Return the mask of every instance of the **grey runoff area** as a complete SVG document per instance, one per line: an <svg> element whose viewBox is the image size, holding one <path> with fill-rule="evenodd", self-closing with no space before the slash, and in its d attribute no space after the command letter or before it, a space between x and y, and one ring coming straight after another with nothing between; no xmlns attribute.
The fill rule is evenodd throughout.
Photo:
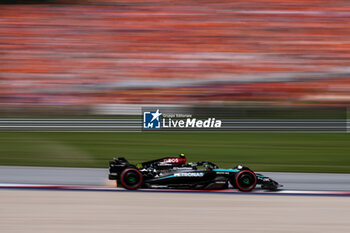
<svg viewBox="0 0 350 233"><path fill-rule="evenodd" d="M73 168L51 167L31 167L9 166L0 166L0 184L29 184L52 185L64 185L87 186L105 187L108 182L108 169L98 168ZM283 190L317 191L350 191L350 174L338 174L316 173L295 173L273 172L262 172L263 175L268 176L284 185Z"/></svg>

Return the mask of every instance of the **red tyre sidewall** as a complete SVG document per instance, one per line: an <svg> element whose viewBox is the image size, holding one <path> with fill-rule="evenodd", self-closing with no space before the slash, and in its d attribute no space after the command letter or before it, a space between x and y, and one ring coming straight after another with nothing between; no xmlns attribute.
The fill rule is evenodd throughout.
<svg viewBox="0 0 350 233"><path fill-rule="evenodd" d="M137 169L133 168L129 168L125 170L124 170L122 174L121 173L121 178L120 180L123 186L128 189L136 189L140 187L143 181L143 177L142 175ZM124 182L124 178L125 174L129 171L134 171L139 174L140 178L140 180L135 187L130 187Z"/></svg>
<svg viewBox="0 0 350 233"><path fill-rule="evenodd" d="M252 190L256 187L257 181L257 179L255 173L251 172L253 171L247 170L243 170L238 173L237 174L235 178L235 181L237 182L235 182L239 190L243 191L248 192ZM243 173L247 173L245 172L250 173L253 175L254 179L254 185L252 185L252 187L248 189L243 188L239 185L238 181L238 177Z"/></svg>

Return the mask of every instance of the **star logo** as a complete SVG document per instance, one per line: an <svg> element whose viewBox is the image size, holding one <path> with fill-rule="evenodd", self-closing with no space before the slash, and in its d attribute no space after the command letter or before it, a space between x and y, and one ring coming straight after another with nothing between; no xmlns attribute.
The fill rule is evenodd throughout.
<svg viewBox="0 0 350 233"><path fill-rule="evenodd" d="M156 111L147 111L143 112L143 128L146 129L157 129L161 128L161 116L162 114L158 108Z"/></svg>
<svg viewBox="0 0 350 233"><path fill-rule="evenodd" d="M159 109L156 109L158 110L154 113L151 113L153 117L151 121L152 123L156 118L158 122L159 120L159 116L160 116L163 114L159 112Z"/></svg>

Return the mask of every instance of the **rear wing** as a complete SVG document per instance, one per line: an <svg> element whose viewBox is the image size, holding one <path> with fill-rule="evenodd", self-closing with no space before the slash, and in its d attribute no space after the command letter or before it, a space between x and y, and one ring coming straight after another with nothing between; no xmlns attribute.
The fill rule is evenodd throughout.
<svg viewBox="0 0 350 233"><path fill-rule="evenodd" d="M115 158L111 161L109 163L109 179L111 180L115 180L119 179L121 174L126 168L131 166L129 162L123 157L118 157L120 158Z"/></svg>

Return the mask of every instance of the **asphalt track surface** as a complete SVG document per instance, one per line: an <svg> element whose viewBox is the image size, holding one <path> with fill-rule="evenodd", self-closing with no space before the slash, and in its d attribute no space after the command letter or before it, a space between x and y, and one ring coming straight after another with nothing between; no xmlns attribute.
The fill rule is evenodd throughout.
<svg viewBox="0 0 350 233"><path fill-rule="evenodd" d="M0 184L9 184L13 185L18 184L53 185L62 186L84 186L101 188L106 187L113 188L114 183L108 180L108 169L94 168L72 168L50 167L31 167L9 166L0 166ZM262 174L270 177L283 185L284 185L283 190L290 191L333 191L350 192L350 174L338 174L316 173L289 173L263 172Z"/></svg>
<svg viewBox="0 0 350 233"><path fill-rule="evenodd" d="M138 132L142 130L142 119L42 119L0 118L0 130L13 131L132 131ZM349 121L345 120L264 120L244 120L222 119L222 128L214 129L203 128L199 129L180 129L162 128L161 131L196 130L238 131L261 131L268 132L272 131L295 132L348 132L349 126Z"/></svg>

